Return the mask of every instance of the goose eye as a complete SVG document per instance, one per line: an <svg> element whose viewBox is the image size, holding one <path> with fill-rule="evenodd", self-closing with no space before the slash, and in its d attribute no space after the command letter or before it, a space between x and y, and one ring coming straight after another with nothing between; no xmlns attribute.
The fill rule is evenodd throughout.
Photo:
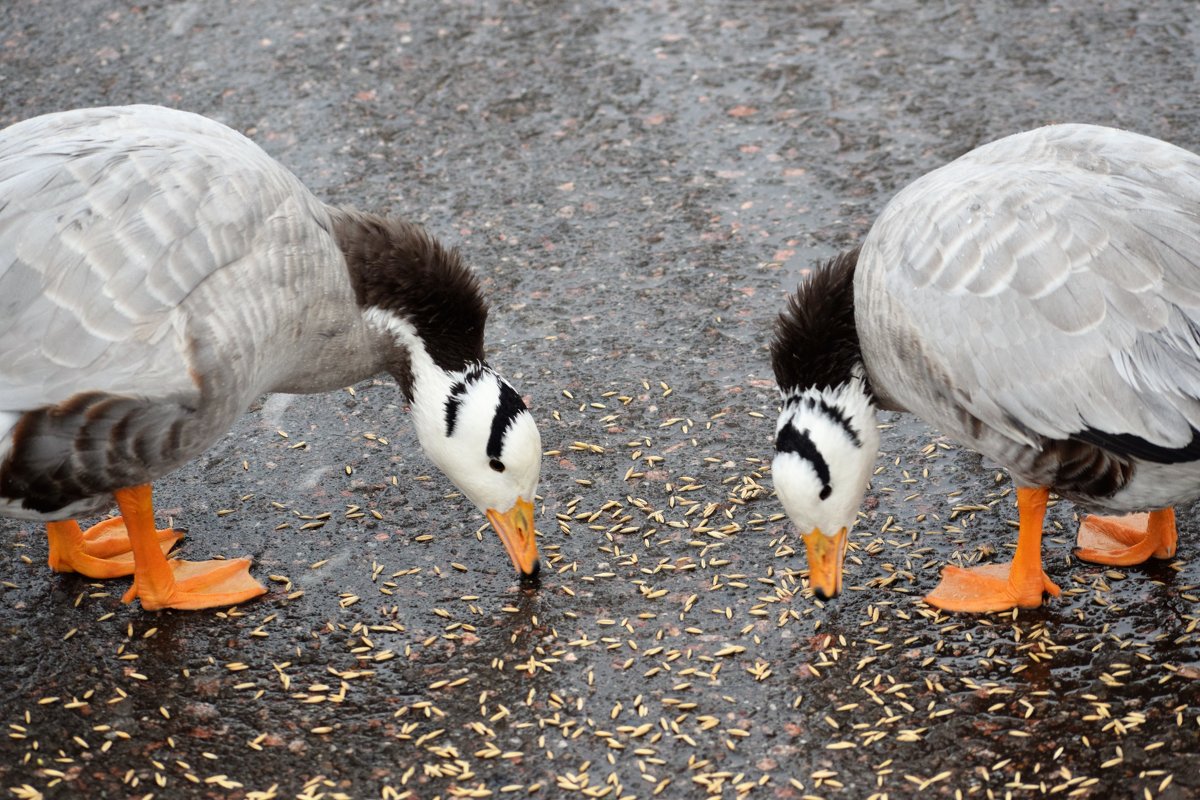
<svg viewBox="0 0 1200 800"><path fill-rule="evenodd" d="M489 461L489 465L495 472L501 473L505 471L505 465L499 459L493 458Z"/></svg>

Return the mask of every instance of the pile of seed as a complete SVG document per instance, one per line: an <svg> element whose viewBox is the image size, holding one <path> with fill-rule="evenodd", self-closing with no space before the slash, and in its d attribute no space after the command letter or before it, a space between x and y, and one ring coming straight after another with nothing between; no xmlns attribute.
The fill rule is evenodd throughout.
<svg viewBox="0 0 1200 800"><path fill-rule="evenodd" d="M941 614L919 602L945 564L1003 560L1016 540L1010 483L909 420L885 419L884 453L850 547L844 596L822 604L806 588L802 547L772 495L768 458L775 410L765 389L748 412L743 398L712 411L710 387L673 388L669 381L647 380L595 390L564 386L555 404L538 410L547 451L539 509L543 572L539 588L520 588L495 537L439 475L413 473L384 438L347 415L336 459L325 453L328 429L270 431L243 443L245 484L231 483L228 502L192 527L250 526L241 543L274 536L255 569L272 589L264 600L222 612L150 614L118 604L125 583L96 584L47 574L44 542L32 527L2 522L14 562L5 582L7 691L4 791L17 798L64 796L287 798L772 798L997 797L1183 797L1199 791L1200 568L1190 562L1189 516L1181 514L1182 558L1128 571L1100 568L1070 558L1075 510L1063 502L1050 510L1045 564L1065 595L1039 610L977 616ZM277 499L265 463L325 464L323 502ZM24 641L21 619L44 614L62 621L58 641Z"/></svg>

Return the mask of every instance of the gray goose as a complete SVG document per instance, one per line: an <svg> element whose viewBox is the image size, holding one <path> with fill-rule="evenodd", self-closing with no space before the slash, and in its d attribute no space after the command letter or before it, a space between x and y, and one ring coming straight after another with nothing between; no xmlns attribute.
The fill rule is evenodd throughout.
<svg viewBox="0 0 1200 800"><path fill-rule="evenodd" d="M805 538L812 586L824 598L840 592L847 532L862 501L878 448L875 408L905 410L1007 468L1016 486L1020 533L1013 562L966 569L948 566L927 601L942 609L972 612L1039 606L1045 593L1060 594L1041 566L1041 534L1049 491L1097 511L1130 516L1088 516L1080 526L1077 555L1086 560L1121 566L1174 555L1177 538L1173 507L1200 494L1200 156L1135 132L1067 123L1019 133L980 147L915 181L890 200L859 248L830 260L801 284L778 323L771 358L784 403L777 425L773 475L778 497Z"/></svg>
<svg viewBox="0 0 1200 800"><path fill-rule="evenodd" d="M478 284L457 253L406 221L325 205L254 143L224 125L194 114L152 106L78 109L29 119L0 131L0 515L47 522L51 568L101 578L133 574L126 602L139 598L144 609L213 607L241 602L265 592L243 559L188 562L166 558L178 536L155 528L150 484L206 450L262 392L326 392L386 371L394 376L412 414L418 439L428 456L489 519L521 574L534 576L539 567L532 506L540 471L541 449L537 426L515 389L485 363L483 338L487 311ZM82 532L74 518L110 508L114 498L121 515Z"/></svg>

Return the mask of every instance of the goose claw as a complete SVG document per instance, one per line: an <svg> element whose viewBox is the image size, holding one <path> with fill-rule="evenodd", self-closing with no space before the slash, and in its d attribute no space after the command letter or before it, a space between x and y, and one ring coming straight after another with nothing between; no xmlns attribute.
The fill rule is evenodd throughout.
<svg viewBox="0 0 1200 800"><path fill-rule="evenodd" d="M53 571L63 573L74 572L95 579L106 579L131 575L135 571L130 539L123 519L119 516L107 519L82 532L75 519L48 523L49 554L48 563ZM171 529L155 530L155 536L163 554L167 555L182 536Z"/></svg>
<svg viewBox="0 0 1200 800"><path fill-rule="evenodd" d="M1092 515L1085 517L1080 526L1075 555L1083 560L1106 565L1129 566L1143 563L1151 558L1170 559L1176 554L1177 534L1173 508L1164 508L1152 512L1117 517Z"/></svg>
<svg viewBox="0 0 1200 800"><path fill-rule="evenodd" d="M1044 592L1056 597L1061 594L1061 590L1044 572L1020 581L1014 579L1011 562L968 568L949 566L944 568L941 582L923 599L930 605L949 611L975 613L1007 610L1018 607L1031 608L1041 606Z"/></svg>
<svg viewBox="0 0 1200 800"><path fill-rule="evenodd" d="M267 589L249 574L250 559L245 558L192 562L174 559L165 563L166 571L149 570L144 574L135 575L134 583L121 599L126 603L139 598L143 608L149 610L168 608L190 610L235 605L265 593Z"/></svg>

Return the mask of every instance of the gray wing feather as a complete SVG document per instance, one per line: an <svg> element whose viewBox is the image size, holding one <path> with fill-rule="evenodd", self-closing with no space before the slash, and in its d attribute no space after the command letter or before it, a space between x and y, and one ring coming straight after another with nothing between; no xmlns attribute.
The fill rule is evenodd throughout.
<svg viewBox="0 0 1200 800"><path fill-rule="evenodd" d="M156 396L183 395L196 389L188 370L187 345L180 305L225 266L272 255L254 239L269 236L271 216L287 212L311 225L318 204L290 174L244 137L204 117L147 106L74 111L33 119L0 132L0 410L23 410L61 401L82 390ZM253 268L243 280L255 282ZM252 297L265 287L250 287Z"/></svg>
<svg viewBox="0 0 1200 800"><path fill-rule="evenodd" d="M1086 427L1132 434L1168 448L1185 446L1200 418L1200 157L1168 144L1131 133L1093 126L1063 125L1012 136L978 149L915 182L888 205L868 237L856 289L868 297L859 312L869 370L880 371L896 401L952 429L959 409L1016 442L1031 442L1030 433L1060 439ZM919 348L924 367L912 370L912 349Z"/></svg>

